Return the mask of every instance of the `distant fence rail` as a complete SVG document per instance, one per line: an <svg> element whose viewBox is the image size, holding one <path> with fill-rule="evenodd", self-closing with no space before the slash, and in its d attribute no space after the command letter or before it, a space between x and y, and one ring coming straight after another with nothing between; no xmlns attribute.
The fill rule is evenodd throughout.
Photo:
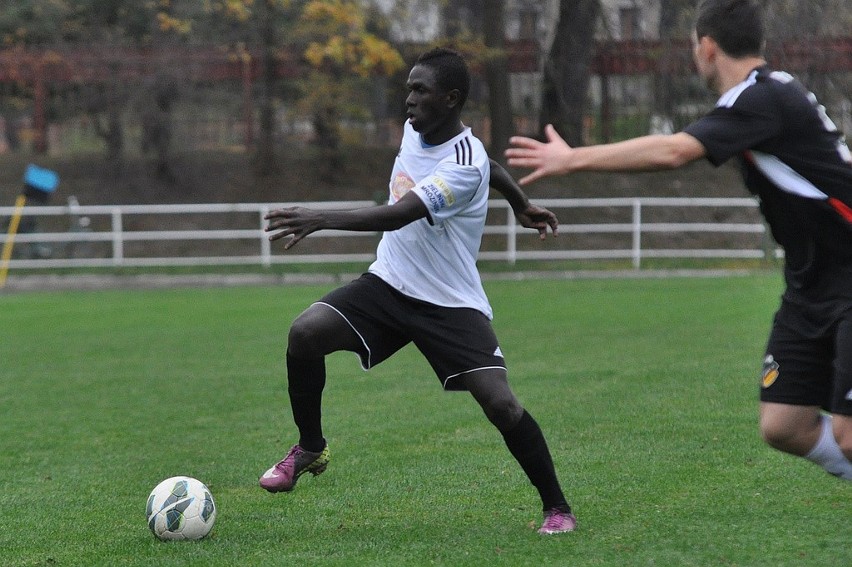
<svg viewBox="0 0 852 567"><path fill-rule="evenodd" d="M373 206L373 201L156 205L40 206L25 207L20 232L13 237L14 252L8 264L8 270L44 270L74 268L108 268L251 265L364 263L372 261L379 233L326 230L312 234L289 252L268 240L263 216L272 209L295 205L326 209L344 209ZM536 233L518 225L506 201L492 199L479 260L499 262L628 259L634 268L640 268L644 259L657 258L703 259L759 259L779 257L780 252L769 238L753 198L640 198L544 199L535 202L552 210L559 216L561 237L540 242ZM14 211L14 207L0 207L0 219L9 219ZM5 230L0 239L5 246L10 237Z"/></svg>

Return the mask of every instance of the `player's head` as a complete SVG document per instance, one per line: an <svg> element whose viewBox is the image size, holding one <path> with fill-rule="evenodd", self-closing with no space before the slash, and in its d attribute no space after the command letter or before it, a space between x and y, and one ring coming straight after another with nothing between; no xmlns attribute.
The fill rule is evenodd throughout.
<svg viewBox="0 0 852 567"><path fill-rule="evenodd" d="M752 0L701 0L698 5L695 27L695 34L697 41L706 36L713 39L728 56L737 59L752 56L759 56L762 52L764 44L764 26L760 7Z"/></svg>
<svg viewBox="0 0 852 567"><path fill-rule="evenodd" d="M420 133L427 142L433 144L442 143L458 133L462 126L460 118L461 111L468 94L470 82L470 76L463 58L457 53L448 49L438 48L424 53L410 71L407 83L409 94L406 100L406 110L409 122L414 130Z"/></svg>
<svg viewBox="0 0 852 567"><path fill-rule="evenodd" d="M445 91L458 90L458 103L459 109L464 106L469 93L471 80L467 65L462 55L452 49L437 47L424 53L416 60L416 65L426 66L434 69L438 86Z"/></svg>

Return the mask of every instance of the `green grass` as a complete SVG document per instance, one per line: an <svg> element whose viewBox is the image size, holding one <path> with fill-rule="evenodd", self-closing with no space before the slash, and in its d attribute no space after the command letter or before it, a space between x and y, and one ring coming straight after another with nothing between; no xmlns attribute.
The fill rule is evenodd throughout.
<svg viewBox="0 0 852 567"><path fill-rule="evenodd" d="M757 377L762 349L781 287L777 274L724 278L490 282L486 286L496 312L495 324L517 394L545 429L564 488L581 522L578 532L556 537L539 537L540 510L537 496L469 395L443 392L428 366L412 347L366 374L350 352L330 356L324 420L334 458L326 475L304 478L292 494L269 495L256 486L257 477L294 442L282 367L287 328L294 317L329 286L7 294L0 297L0 559L3 566L70 565L531 565L788 566L852 564L850 487L807 462L774 452L761 443L757 430ZM158 542L147 529L143 511L148 492L163 478L179 474L193 475L210 485L220 511L212 535L199 542Z"/></svg>

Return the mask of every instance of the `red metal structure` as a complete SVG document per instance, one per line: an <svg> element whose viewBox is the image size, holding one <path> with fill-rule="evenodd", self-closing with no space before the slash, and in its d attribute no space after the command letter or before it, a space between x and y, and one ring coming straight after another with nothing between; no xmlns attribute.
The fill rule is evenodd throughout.
<svg viewBox="0 0 852 567"><path fill-rule="evenodd" d="M32 89L36 152L46 151L46 111L49 89L70 84L102 83L115 80L133 82L152 76L159 70L173 68L186 80L212 83L230 81L242 83L246 118L252 113L251 87L260 75L261 63L259 55L248 51L226 51L215 48L177 46L164 50L149 50L107 47L76 48L68 51L49 50L9 49L0 51L0 83L13 83ZM658 73L692 74L691 50L688 41L679 41L667 46L658 41L640 41L602 41L597 44L590 70L592 74L604 76ZM766 54L774 66L793 72L852 72L852 37L836 38L818 38L770 44ZM539 70L543 58L538 45L535 41L509 42L509 72L534 72ZM276 59L276 75L280 77L298 77L304 72L297 57L284 54ZM246 141L250 146L252 127L246 127Z"/></svg>

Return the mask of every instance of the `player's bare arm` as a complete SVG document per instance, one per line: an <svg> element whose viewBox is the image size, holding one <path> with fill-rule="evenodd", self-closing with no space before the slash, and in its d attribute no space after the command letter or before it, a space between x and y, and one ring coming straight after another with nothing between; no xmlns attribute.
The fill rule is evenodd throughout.
<svg viewBox="0 0 852 567"><path fill-rule="evenodd" d="M292 237L285 245L285 249L289 249L310 234L319 230L330 229L358 231L393 231L428 215L428 210L421 200L413 193L409 192L395 204L343 211L328 211L299 207L277 209L269 212L264 218L270 222L264 231L274 233L269 236L271 242L288 236Z"/></svg>
<svg viewBox="0 0 852 567"><path fill-rule="evenodd" d="M549 227L554 236L558 236L558 220L555 214L543 207L531 204L527 196L511 175L497 162L492 159L490 163L491 170L490 185L502 194L512 208L514 213L520 224L526 228L536 229L539 233L540 239L545 240Z"/></svg>
<svg viewBox="0 0 852 567"><path fill-rule="evenodd" d="M522 186L545 177L563 175L577 171L647 171L677 168L691 161L704 157L705 149L697 139L687 133L678 133L670 135L650 135L615 143L573 148L558 134L552 125L547 125L545 129L546 142L542 142L531 138L516 136L510 139L511 147L505 152L510 165L534 170L519 181Z"/></svg>

